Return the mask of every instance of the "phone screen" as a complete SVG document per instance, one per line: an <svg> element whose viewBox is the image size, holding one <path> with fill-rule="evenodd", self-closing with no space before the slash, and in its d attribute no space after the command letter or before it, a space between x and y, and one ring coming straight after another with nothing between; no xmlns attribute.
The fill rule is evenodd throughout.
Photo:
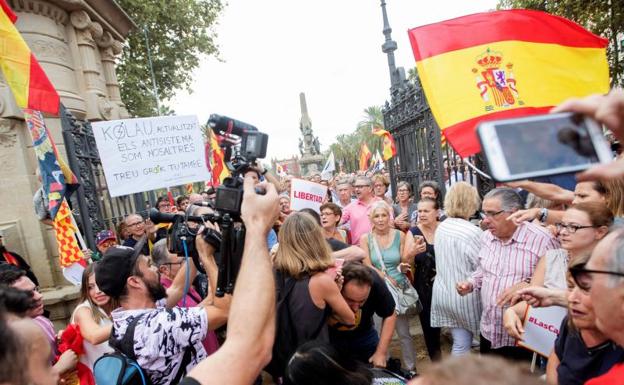
<svg viewBox="0 0 624 385"><path fill-rule="evenodd" d="M556 118L547 118L514 122L496 123L494 126L509 170L509 174L514 175L534 172L544 170L574 167L598 163L599 159L590 136L589 131L584 119L575 115L560 116Z"/></svg>

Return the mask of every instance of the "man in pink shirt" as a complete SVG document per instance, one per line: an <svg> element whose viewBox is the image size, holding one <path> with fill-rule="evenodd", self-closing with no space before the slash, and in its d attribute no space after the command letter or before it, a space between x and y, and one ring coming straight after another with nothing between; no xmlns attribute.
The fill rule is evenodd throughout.
<svg viewBox="0 0 624 385"><path fill-rule="evenodd" d="M165 288L169 288L172 284L175 277L180 270L181 266L185 263L185 259L181 258L174 254L169 252L167 248L167 239L162 239L154 244L151 256L152 261L157 267L160 274L160 282ZM188 292L178 301L177 306L186 308L198 306L204 300L201 296L189 282ZM214 353L219 347L218 341L214 331L209 331L202 342L208 355ZM191 281L195 278L195 269L192 268L192 273L189 277Z"/></svg>
<svg viewBox="0 0 624 385"><path fill-rule="evenodd" d="M349 223L350 229L350 240L352 245L359 245L359 240L361 236L371 230L371 224L369 218L370 208L373 202L381 200L373 195L372 182L368 177L362 176L358 176L355 181L353 186L357 200L356 200L344 207L341 220L341 224Z"/></svg>

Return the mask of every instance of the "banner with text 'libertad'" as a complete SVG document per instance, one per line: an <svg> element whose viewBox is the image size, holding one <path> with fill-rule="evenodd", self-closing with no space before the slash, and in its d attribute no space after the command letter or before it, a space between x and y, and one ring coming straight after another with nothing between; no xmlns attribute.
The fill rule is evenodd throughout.
<svg viewBox="0 0 624 385"><path fill-rule="evenodd" d="M210 175L206 163L204 142L199 124L196 116L167 116L97 122L92 124L95 138L110 194L113 197L189 183L210 180Z"/></svg>

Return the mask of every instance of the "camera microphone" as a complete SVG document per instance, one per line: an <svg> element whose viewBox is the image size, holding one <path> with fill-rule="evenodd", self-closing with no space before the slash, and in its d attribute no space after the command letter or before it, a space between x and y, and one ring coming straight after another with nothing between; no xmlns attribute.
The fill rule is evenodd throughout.
<svg viewBox="0 0 624 385"><path fill-rule="evenodd" d="M208 120L208 125L217 133L221 135L230 134L238 136L242 136L250 132L257 132L258 130L255 126L235 119L230 118L226 116L215 114L211 114Z"/></svg>
<svg viewBox="0 0 624 385"><path fill-rule="evenodd" d="M168 213L163 213L152 207L149 212L149 217L151 221L155 224L166 223L170 223L174 222L178 219L185 219L188 221L202 223L204 219L200 216L185 216L180 214Z"/></svg>

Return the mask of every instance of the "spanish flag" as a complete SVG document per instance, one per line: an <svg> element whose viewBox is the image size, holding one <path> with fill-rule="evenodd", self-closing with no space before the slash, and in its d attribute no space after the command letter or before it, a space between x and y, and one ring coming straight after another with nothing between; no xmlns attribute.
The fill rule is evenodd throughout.
<svg viewBox="0 0 624 385"><path fill-rule="evenodd" d="M362 143L360 150L359 163L359 169L363 171L366 171L369 167L369 162L371 158L372 154L369 149L366 143Z"/></svg>
<svg viewBox="0 0 624 385"><path fill-rule="evenodd" d="M383 160L386 161L390 159L395 156L397 152L395 142L392 136L389 132L384 129L378 129L373 131L373 134L383 137Z"/></svg>
<svg viewBox="0 0 624 385"><path fill-rule="evenodd" d="M42 111L54 115L58 115L60 102L59 97L54 87L37 61L19 32L14 25L17 18L5 0L0 0L0 67L19 107Z"/></svg>
<svg viewBox="0 0 624 385"><path fill-rule="evenodd" d="M607 40L591 33L567 19L542 12L529 10L507 10L475 14L411 29L409 35L421 83L434 116L444 135L462 158L479 152L480 148L475 133L475 127L481 121L523 116L548 112L550 108L571 97L581 97L594 93L607 93L609 89L609 73L606 55Z"/></svg>
<svg viewBox="0 0 624 385"><path fill-rule="evenodd" d="M229 176L230 174L226 166L224 158L224 153L223 149L219 146L219 141L215 133L210 130L210 143L211 151L210 162L212 178L212 185L217 186L221 184L225 178Z"/></svg>

